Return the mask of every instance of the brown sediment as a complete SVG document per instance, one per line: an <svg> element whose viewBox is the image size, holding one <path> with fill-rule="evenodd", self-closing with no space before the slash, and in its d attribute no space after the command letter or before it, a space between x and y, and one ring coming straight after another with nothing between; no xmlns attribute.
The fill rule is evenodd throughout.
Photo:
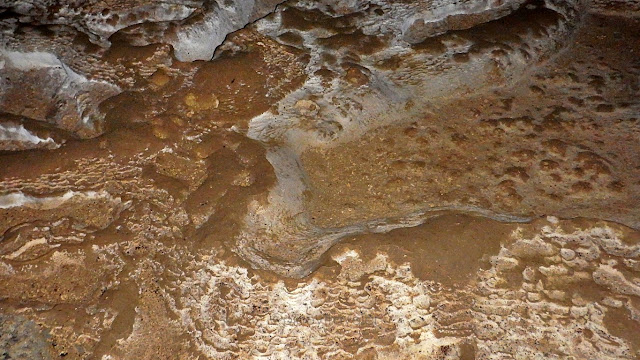
<svg viewBox="0 0 640 360"><path fill-rule="evenodd" d="M503 242L508 241L509 236L514 229L513 225L466 215L448 214L429 220L418 226L393 230L387 233L364 235L345 240L337 249L347 246L358 249L364 260L370 261L378 252L388 254L390 261L399 264L407 262L412 264L412 272L418 279L435 281L449 287L454 288L470 282L478 270L489 265L489 256L498 252ZM334 248L332 252L340 251Z"/></svg>

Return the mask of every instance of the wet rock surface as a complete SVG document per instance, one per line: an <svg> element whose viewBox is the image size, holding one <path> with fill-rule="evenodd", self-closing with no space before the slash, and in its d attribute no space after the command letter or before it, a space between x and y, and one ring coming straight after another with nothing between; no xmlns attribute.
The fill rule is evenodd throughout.
<svg viewBox="0 0 640 360"><path fill-rule="evenodd" d="M640 164L638 159L640 106L640 11L636 1L475 0L455 1L287 1L70 2L66 1L8 1L0 7L0 359L640 359Z"/></svg>

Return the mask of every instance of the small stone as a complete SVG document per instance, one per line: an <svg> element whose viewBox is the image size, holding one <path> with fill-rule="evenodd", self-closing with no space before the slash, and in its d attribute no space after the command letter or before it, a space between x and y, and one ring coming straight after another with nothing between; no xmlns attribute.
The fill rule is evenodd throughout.
<svg viewBox="0 0 640 360"><path fill-rule="evenodd" d="M577 318L585 317L587 315L588 311L587 307L577 306L572 306L570 310L570 313L572 317Z"/></svg>
<svg viewBox="0 0 640 360"><path fill-rule="evenodd" d="M294 106L298 112L302 115L307 116L312 116L317 115L319 110L319 106L313 101L305 99L301 99L303 100L298 100Z"/></svg>
<svg viewBox="0 0 640 360"><path fill-rule="evenodd" d="M536 270L530 267L527 267L523 272L523 278L527 281L531 282L535 280L536 276Z"/></svg>
<svg viewBox="0 0 640 360"><path fill-rule="evenodd" d="M430 297L427 295L422 294L424 295L420 295L413 298L413 304L418 308L423 309L427 309L430 307L431 301Z"/></svg>
<svg viewBox="0 0 640 360"><path fill-rule="evenodd" d="M527 295L527 299L532 302L537 302L541 300L541 296L539 293L533 292L528 292Z"/></svg>
<svg viewBox="0 0 640 360"><path fill-rule="evenodd" d="M188 93L184 99L185 104L190 108L195 111L203 111L218 108L219 104L219 101L215 94L200 94Z"/></svg>
<svg viewBox="0 0 640 360"><path fill-rule="evenodd" d="M565 300L566 296L566 292L559 290L550 290L545 292L548 297L553 300L561 301Z"/></svg>
<svg viewBox="0 0 640 360"><path fill-rule="evenodd" d="M164 86L165 85L170 81L170 77L162 70L157 70L149 79L150 82L154 85L159 88Z"/></svg>
<svg viewBox="0 0 640 360"><path fill-rule="evenodd" d="M498 256L494 256L491 260L495 267L498 272L503 272L508 271L517 267L519 263L518 260L510 257Z"/></svg>
<svg viewBox="0 0 640 360"><path fill-rule="evenodd" d="M420 316L417 316L409 320L409 324L411 328L415 330L419 329L423 327L427 324L427 322L425 318Z"/></svg>
<svg viewBox="0 0 640 360"><path fill-rule="evenodd" d="M573 260L575 257L576 256L575 251L574 251L571 249L564 248L560 250L560 254L563 259L569 261Z"/></svg>
<svg viewBox="0 0 640 360"><path fill-rule="evenodd" d="M615 299L611 297L606 297L602 300L602 304L603 304L610 307L617 308L621 308L624 304L622 301Z"/></svg>

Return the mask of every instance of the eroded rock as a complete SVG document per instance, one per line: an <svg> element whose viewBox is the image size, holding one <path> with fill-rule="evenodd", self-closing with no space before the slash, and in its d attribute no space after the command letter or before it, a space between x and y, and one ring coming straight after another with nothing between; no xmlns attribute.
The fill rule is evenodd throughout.
<svg viewBox="0 0 640 360"><path fill-rule="evenodd" d="M634 56L640 47L633 1L435 1L212 1L136 2L9 1L0 7L0 239L0 357L83 359L446 359L636 359L640 353L638 193L638 63Z"/></svg>

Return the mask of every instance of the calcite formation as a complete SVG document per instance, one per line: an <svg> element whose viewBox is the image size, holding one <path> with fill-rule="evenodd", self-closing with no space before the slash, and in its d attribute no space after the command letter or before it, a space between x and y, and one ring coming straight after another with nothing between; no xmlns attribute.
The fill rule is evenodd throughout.
<svg viewBox="0 0 640 360"><path fill-rule="evenodd" d="M640 359L640 57L640 2L633 0L286 0L224 0L124 1L10 0L0 4L0 359Z"/></svg>

